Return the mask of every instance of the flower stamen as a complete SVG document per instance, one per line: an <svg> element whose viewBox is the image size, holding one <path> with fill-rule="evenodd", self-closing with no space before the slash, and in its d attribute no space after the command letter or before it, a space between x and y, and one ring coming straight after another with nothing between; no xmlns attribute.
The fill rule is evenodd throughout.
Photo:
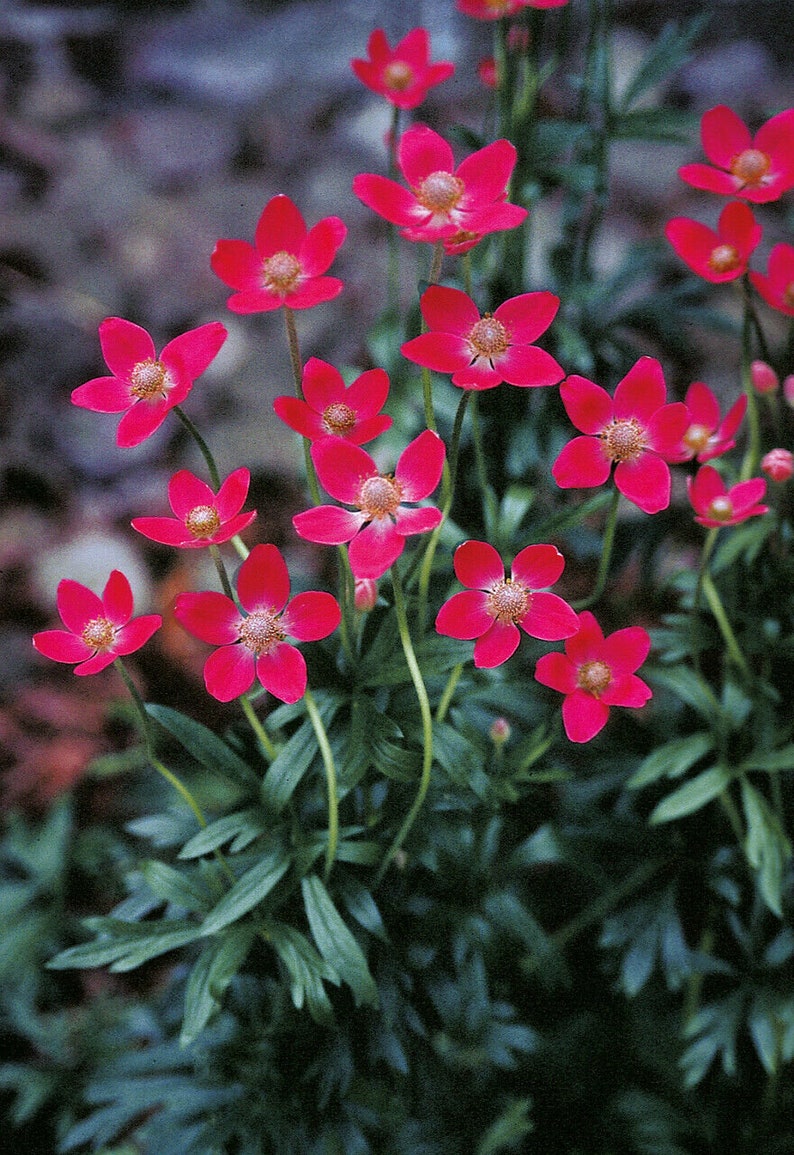
<svg viewBox="0 0 794 1155"><path fill-rule="evenodd" d="M728 521L733 516L734 508L732 500L726 495L718 495L710 503L706 515L716 521Z"/></svg>
<svg viewBox="0 0 794 1155"><path fill-rule="evenodd" d="M294 290L300 277L301 267L296 257L292 254L282 250L265 259L262 268L262 272L264 287L271 292L284 295Z"/></svg>
<svg viewBox="0 0 794 1155"><path fill-rule="evenodd" d="M239 625L239 636L242 643L257 656L270 653L279 643L285 640L286 635L279 623L278 615L266 610L258 610L248 615Z"/></svg>
<svg viewBox="0 0 794 1155"><path fill-rule="evenodd" d="M406 61L396 60L390 62L385 68L383 74L383 82L386 87L397 92L404 92L410 87L414 80L414 71Z"/></svg>
<svg viewBox="0 0 794 1155"><path fill-rule="evenodd" d="M509 345L509 340L507 330L501 322L487 312L472 328L467 337L473 359L482 357L491 360L507 351Z"/></svg>
<svg viewBox="0 0 794 1155"><path fill-rule="evenodd" d="M350 432L356 425L356 414L348 405L342 402L338 402L330 405L325 408L322 415L323 426L329 434L343 436Z"/></svg>
<svg viewBox="0 0 794 1155"><path fill-rule="evenodd" d="M742 262L742 258L736 248L732 245L725 243L715 246L708 259L708 266L716 273L725 273L730 272L739 267Z"/></svg>
<svg viewBox="0 0 794 1155"><path fill-rule="evenodd" d="M767 174L771 166L770 157L762 151L754 148L744 150L733 159L730 166L730 173L741 181L743 187L754 187L762 183L763 179Z"/></svg>
<svg viewBox="0 0 794 1155"><path fill-rule="evenodd" d="M81 637L85 644L98 651L108 649L114 642L116 631L114 624L108 619L103 617L99 617L89 621L82 630Z"/></svg>
<svg viewBox="0 0 794 1155"><path fill-rule="evenodd" d="M134 366L130 376L131 393L138 399L151 399L159 394L165 395L168 377L167 369L160 360L149 359L138 363Z"/></svg>
<svg viewBox="0 0 794 1155"><path fill-rule="evenodd" d="M500 623L517 623L524 617L529 608L531 600L531 592L521 583L507 578L493 585L488 593L486 604L487 612Z"/></svg>
<svg viewBox="0 0 794 1155"><path fill-rule="evenodd" d="M701 425L693 424L687 430L683 438L684 443L693 454L696 455L702 452L707 448L711 436L711 432L708 427Z"/></svg>
<svg viewBox="0 0 794 1155"><path fill-rule="evenodd" d="M600 696L612 680L612 673L610 668L606 663L599 660L593 660L582 664L579 668L577 674L577 684L579 688L596 697Z"/></svg>
<svg viewBox="0 0 794 1155"><path fill-rule="evenodd" d="M453 174L442 170L431 173L423 180L417 192L417 199L423 207L434 213L448 213L457 206L465 190L464 182Z"/></svg>
<svg viewBox="0 0 794 1155"><path fill-rule="evenodd" d="M399 482L388 476L378 475L364 479L360 489L357 503L361 511L365 513L370 520L374 519L378 520L395 513L400 505L402 497L402 491Z"/></svg>
<svg viewBox="0 0 794 1155"><path fill-rule="evenodd" d="M198 505L191 510L185 520L185 525L193 537L198 539L211 537L221 527L221 519L215 507L208 505Z"/></svg>
<svg viewBox="0 0 794 1155"><path fill-rule="evenodd" d="M600 434L606 454L612 460L618 462L637 460L645 446L645 431L638 421L634 417L623 419L615 420L605 427Z"/></svg>

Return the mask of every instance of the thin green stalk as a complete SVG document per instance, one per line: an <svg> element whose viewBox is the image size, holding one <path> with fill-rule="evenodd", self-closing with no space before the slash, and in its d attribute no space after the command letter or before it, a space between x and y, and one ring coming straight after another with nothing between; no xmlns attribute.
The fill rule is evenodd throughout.
<svg viewBox="0 0 794 1155"><path fill-rule="evenodd" d="M742 280L743 303L744 307L742 329L741 354L741 381L747 400L747 412L748 443L739 473L739 480L744 481L755 475L759 467L760 459L760 420L758 410L758 398L752 383L751 373L753 316L751 290L749 275L745 274Z"/></svg>
<svg viewBox="0 0 794 1155"><path fill-rule="evenodd" d="M296 324L293 310L285 306L283 311L296 398L303 400L302 381L302 363ZM305 470L310 493L313 503L316 507L322 503L317 475L311 455L311 443L308 438L302 437L303 446Z"/></svg>
<svg viewBox="0 0 794 1155"><path fill-rule="evenodd" d="M437 241L434 245L428 281L430 285L437 284L440 278L444 255L444 247L442 241Z"/></svg>
<svg viewBox="0 0 794 1155"><path fill-rule="evenodd" d="M423 756L419 787L412 805L386 854L376 875L375 886L379 885L394 857L402 846L424 802L430 784L433 753L432 715L427 691L411 640L402 585L397 566L393 564L391 571L396 616L401 643L420 707L423 738Z"/></svg>
<svg viewBox="0 0 794 1155"><path fill-rule="evenodd" d="M706 571L703 575L702 588L710 609L717 623L730 656L748 681L752 681L752 675L737 640L726 613L718 592L709 574Z"/></svg>
<svg viewBox="0 0 794 1155"><path fill-rule="evenodd" d="M211 543L209 549L218 573L222 588L225 595L233 601L235 600L233 591L231 585L222 557L218 544Z"/></svg>
<svg viewBox="0 0 794 1155"><path fill-rule="evenodd" d="M574 603L573 608L578 612L593 605L600 597L605 587L609 569L615 536L620 495L618 489L614 488L610 507L607 516L603 540L602 550L594 588L589 596Z"/></svg>
<svg viewBox="0 0 794 1155"><path fill-rule="evenodd" d="M337 781L334 759L327 733L319 710L308 687L303 698L315 733L325 769L327 790L328 826L328 839L325 858L324 879L328 879L337 851L339 831Z"/></svg>
<svg viewBox="0 0 794 1155"><path fill-rule="evenodd" d="M216 491L220 488L220 475L214 458L207 444L195 425L178 404L172 410L182 423L196 443L204 458L209 472L212 486Z"/></svg>
<svg viewBox="0 0 794 1155"><path fill-rule="evenodd" d="M495 494L488 480L487 465L487 459L484 449L479 414L478 398L473 395L471 406L471 427L476 469L479 488L482 495L484 520L487 533L492 534L497 522L497 508Z"/></svg>
<svg viewBox="0 0 794 1155"><path fill-rule="evenodd" d="M435 718L438 723L443 721L454 696L455 690L464 668L464 663L458 663L451 671L447 684L442 694L436 711Z"/></svg>
<svg viewBox="0 0 794 1155"><path fill-rule="evenodd" d="M238 699L249 723L259 741L262 751L268 760L272 762L277 754L275 747L256 714L248 696L244 694Z"/></svg>

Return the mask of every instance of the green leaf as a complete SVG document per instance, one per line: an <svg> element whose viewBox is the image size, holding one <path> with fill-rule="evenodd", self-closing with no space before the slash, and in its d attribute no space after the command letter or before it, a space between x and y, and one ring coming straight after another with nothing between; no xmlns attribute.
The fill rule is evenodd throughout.
<svg viewBox="0 0 794 1155"><path fill-rule="evenodd" d="M720 714L710 687L703 677L685 666L677 666L673 668L657 669L649 672L649 680L664 686L670 690L683 702L691 707L707 721L712 722L720 719Z"/></svg>
<svg viewBox="0 0 794 1155"><path fill-rule="evenodd" d="M752 755L742 763L742 769L772 772L794 769L794 743L790 743L764 754Z"/></svg>
<svg viewBox="0 0 794 1155"><path fill-rule="evenodd" d="M311 931L321 955L352 990L357 1007L362 1004L378 1007L378 989L368 967L363 951L339 914L318 875L308 875L301 882L305 908Z"/></svg>
<svg viewBox="0 0 794 1155"><path fill-rule="evenodd" d="M257 863L243 874L213 909L202 924L200 932L204 936L215 933L240 918L254 908L262 899L266 897L287 871L290 861L281 846L275 845Z"/></svg>
<svg viewBox="0 0 794 1155"><path fill-rule="evenodd" d="M244 787L258 787L259 779L255 771L213 732L202 724L174 709L162 705L150 703L146 705L146 712L163 726L200 764L213 773L218 773Z"/></svg>
<svg viewBox="0 0 794 1155"><path fill-rule="evenodd" d="M157 898L192 912L207 912L211 903L211 898L204 886L200 885L194 876L188 876L186 872L177 870L169 865L157 860L144 862L140 867L141 873L148 887Z"/></svg>
<svg viewBox="0 0 794 1155"><path fill-rule="evenodd" d="M100 932L99 940L73 947L61 952L46 964L49 969L91 968L111 964L111 970L118 972L128 971L155 957L187 944L199 936L199 928L194 922L185 920L163 920L159 922L131 923L111 918L93 918L85 920L85 925Z"/></svg>
<svg viewBox="0 0 794 1155"><path fill-rule="evenodd" d="M764 797L751 784L746 778L741 778L741 790L743 808L747 825L747 834L745 840L745 851L749 863L758 873L758 882L761 895L769 908L777 917L782 918L781 895L785 866L791 856L791 845L782 830L777 817Z"/></svg>
<svg viewBox="0 0 794 1155"><path fill-rule="evenodd" d="M306 718L281 750L269 767L261 786L260 796L264 805L278 813L285 807L318 752L316 736L310 719ZM318 702L318 707L326 727L337 709L336 703L325 702L324 706Z"/></svg>
<svg viewBox="0 0 794 1155"><path fill-rule="evenodd" d="M483 755L460 732L448 724L435 722L433 726L433 747L435 757L456 786L469 789L481 799L485 797L489 786L489 780L483 769Z"/></svg>
<svg viewBox="0 0 794 1155"><path fill-rule="evenodd" d="M517 1144L535 1129L529 1115L532 1105L532 1099L528 1097L520 1099L513 1099L489 1127L477 1145L475 1155L494 1155L503 1151L516 1150Z"/></svg>
<svg viewBox="0 0 794 1155"><path fill-rule="evenodd" d="M624 91L620 105L624 111L630 108L638 98L669 77L683 65L689 57L694 44L706 27L710 17L705 12L692 20L681 29L675 23L668 23L664 27Z"/></svg>
<svg viewBox="0 0 794 1155"><path fill-rule="evenodd" d="M697 118L690 113L665 107L635 109L618 114L613 121L611 135L613 139L632 139L667 142L680 142L685 143L690 140L697 127Z"/></svg>
<svg viewBox="0 0 794 1155"><path fill-rule="evenodd" d="M291 997L296 1008L300 1010L306 1001L311 1016L318 1022L330 1022L333 1018L333 1011L323 984L324 980L339 986L340 979L333 967L323 960L305 936L295 928L281 922L269 922L267 928L268 938L289 974Z"/></svg>
<svg viewBox="0 0 794 1155"><path fill-rule="evenodd" d="M224 992L248 954L255 933L253 927L240 925L229 929L221 936L208 942L193 967L186 985L184 1018L180 1038L180 1046L185 1047L195 1040L219 1006Z"/></svg>
<svg viewBox="0 0 794 1155"><path fill-rule="evenodd" d="M719 764L699 774L661 801L651 813L649 820L650 824L658 824L686 816L695 812L720 795L732 781L733 771L723 765Z"/></svg>
<svg viewBox="0 0 794 1155"><path fill-rule="evenodd" d="M638 769L630 778L627 784L630 788L637 789L656 781L662 777L677 778L688 770L712 748L713 742L709 733L702 731L666 743L645 758Z"/></svg>
<svg viewBox="0 0 794 1155"><path fill-rule="evenodd" d="M236 843L235 849L240 850L264 832L266 828L263 814L259 809L250 808L220 818L211 823L191 838L179 852L179 858L184 859L196 858L211 853L220 846L234 838Z"/></svg>

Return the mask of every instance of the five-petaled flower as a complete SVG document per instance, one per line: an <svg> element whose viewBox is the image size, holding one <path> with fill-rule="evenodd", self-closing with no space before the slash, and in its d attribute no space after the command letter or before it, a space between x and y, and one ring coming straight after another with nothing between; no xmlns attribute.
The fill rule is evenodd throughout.
<svg viewBox="0 0 794 1155"><path fill-rule="evenodd" d="M525 8L548 9L564 6L569 0L456 0L457 9L463 14L483 20L494 20L514 15Z"/></svg>
<svg viewBox="0 0 794 1155"><path fill-rule="evenodd" d="M649 515L667 508L670 499L671 481L667 461L675 461L684 435L690 422L686 405L680 402L666 404L666 388L661 366L657 360L643 355L616 387L613 400L604 389L584 377L570 376L561 384L560 391L564 406L573 424L586 436L575 438L565 446L552 467L552 473L561 488L598 486L606 482L615 463L615 484L620 493Z"/></svg>
<svg viewBox="0 0 794 1155"><path fill-rule="evenodd" d="M459 546L454 555L453 563L456 576L467 589L452 595L442 606L436 618L436 629L440 634L466 640L476 639L474 649L474 665L479 668L492 668L500 665L511 657L519 645L521 627L529 636L548 641L558 641L572 636L579 629L576 612L559 596L545 591L561 577L564 566L564 557L553 545L541 544L526 546L515 558L508 578L499 552L489 543L470 539Z"/></svg>
<svg viewBox="0 0 794 1155"><path fill-rule="evenodd" d="M296 532L304 539L321 544L338 545L349 542L349 561L355 580L380 578L402 554L407 536L430 531L440 524L443 514L434 506L408 508L404 503L422 501L439 485L446 453L442 440L432 430L425 430L406 447L396 465L393 475L381 473L370 455L360 447L338 438L325 438L313 443L311 454L321 484L334 499L355 507L353 511L330 505L321 505L298 514L292 519Z"/></svg>
<svg viewBox="0 0 794 1155"><path fill-rule="evenodd" d="M368 59L356 58L351 61L353 72L365 86L382 96L397 108L405 110L417 107L425 100L429 89L449 78L453 74L455 66L450 62L430 63L430 37L425 27L412 28L392 50L382 29L373 30L367 44Z"/></svg>
<svg viewBox="0 0 794 1155"><path fill-rule="evenodd" d="M415 125L402 134L397 149L397 162L409 188L379 174L358 174L353 180L353 191L362 202L387 220L401 227L401 234L408 240L455 245L457 252L474 244L485 234L515 227L525 219L527 212L523 207L506 202L507 188L517 157L516 149L508 140L500 139L469 155L456 168L452 148L445 139L425 125Z"/></svg>
<svg viewBox="0 0 794 1155"><path fill-rule="evenodd" d="M767 304L789 316L794 318L794 245L782 242L775 245L770 252L768 262L768 274L753 271L749 272L751 283Z"/></svg>
<svg viewBox="0 0 794 1155"><path fill-rule="evenodd" d="M377 368L366 371L346 388L340 372L330 364L313 356L305 364L302 376L303 399L285 395L274 399L274 409L279 418L295 431L312 441L329 436L339 437L358 445L368 442L390 428L393 418L380 412L388 396L389 380L385 370Z"/></svg>
<svg viewBox="0 0 794 1155"><path fill-rule="evenodd" d="M652 690L634 673L646 659L650 649L650 637L643 627L628 627L617 631L605 638L599 625L592 613L584 610L579 616L579 631L565 642L565 653L556 652L543 655L537 662L535 677L542 684L565 695L562 707L563 723L568 740L580 743L587 742L599 733L607 721L611 706L642 707L652 696Z"/></svg>
<svg viewBox="0 0 794 1155"><path fill-rule="evenodd" d="M136 324L118 317L109 317L99 325L99 336L103 355L112 375L92 379L73 391L70 398L76 406L103 413L124 413L117 430L117 444L122 447L133 447L145 440L160 426L170 410L186 399L197 377L207 369L226 339L227 330L220 322L211 322L189 331L168 342L158 356L152 339L148 332Z"/></svg>
<svg viewBox="0 0 794 1155"><path fill-rule="evenodd" d="M701 137L703 149L711 164L693 163L679 168L678 174L685 182L698 189L742 198L755 203L773 202L794 185L794 109L787 109L768 120L753 137L744 122L727 106L721 105L706 111L701 122Z"/></svg>
<svg viewBox="0 0 794 1155"><path fill-rule="evenodd" d="M300 651L286 640L289 636L300 642L314 641L327 637L337 628L341 619L340 606L331 594L321 591L302 592L290 599L290 579L286 563L276 545L260 544L255 546L240 568L237 578L237 592L242 612L231 598L214 591L184 592L176 597L174 613L181 625L197 638L220 647L209 656L204 667L204 680L208 692L219 701L227 702L247 692L256 678L274 696L285 703L293 703L304 695L307 683L306 663Z"/></svg>
<svg viewBox="0 0 794 1155"><path fill-rule="evenodd" d="M420 306L428 331L402 345L401 352L408 359L435 371L452 374L452 383L464 389L481 390L493 388L503 382L522 387L555 385L564 377L564 370L552 356L532 343L549 327L559 307L559 299L551 292L531 292L511 298L490 313L482 316L471 298L461 290L432 284L422 295Z"/></svg>
<svg viewBox="0 0 794 1155"><path fill-rule="evenodd" d="M696 459L700 464L724 454L735 446L737 432L746 412L748 402L746 394L742 394L727 412L725 418L721 420L719 402L710 388L702 382L693 382L687 390L684 401L689 414L689 424L684 433L677 453L668 460L680 462Z"/></svg>
<svg viewBox="0 0 794 1155"><path fill-rule="evenodd" d="M703 465L694 476L687 479L688 496L696 515L694 520L705 527L716 528L736 525L753 516L762 515L768 511L768 506L760 504L766 490L765 478L756 477L738 483L728 488L718 471L713 466Z"/></svg>
<svg viewBox="0 0 794 1155"><path fill-rule="evenodd" d="M100 597L89 588L71 579L62 579L57 588L57 607L66 630L46 630L33 635L33 645L40 653L58 662L76 663L74 673L81 676L99 673L118 658L132 653L144 645L163 623L160 614L143 615L133 620L133 596L129 581L121 571L113 569Z"/></svg>
<svg viewBox="0 0 794 1155"><path fill-rule="evenodd" d="M346 225L335 215L324 218L308 230L302 215L292 200L284 194L277 194L265 206L256 227L254 245L242 240L218 240L211 258L211 266L221 280L237 291L226 301L230 310L240 314L270 311L286 306L292 309L306 309L335 298L343 289L343 282L337 278L325 276L346 236Z"/></svg>
<svg viewBox="0 0 794 1155"><path fill-rule="evenodd" d="M666 224L665 235L677 254L696 274L713 283L721 283L737 279L746 271L749 258L761 239L762 227L757 223L750 207L740 201L733 201L724 207L720 214L716 231L697 221L686 217L674 217Z"/></svg>
<svg viewBox="0 0 794 1155"><path fill-rule="evenodd" d="M182 470L173 475L169 483L168 496L175 518L159 517L141 517L131 520L133 528L151 540L167 545L183 548L200 548L227 541L247 527L256 518L256 512L240 513L247 496L251 475L246 468L239 468L229 475L221 485L216 495L206 483L187 470Z"/></svg>

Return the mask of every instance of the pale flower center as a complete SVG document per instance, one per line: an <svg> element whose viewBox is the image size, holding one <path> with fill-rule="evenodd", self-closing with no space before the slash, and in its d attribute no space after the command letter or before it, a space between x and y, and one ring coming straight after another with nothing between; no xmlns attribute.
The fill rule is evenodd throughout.
<svg viewBox="0 0 794 1155"><path fill-rule="evenodd" d="M530 591L521 582L516 582L511 579L505 579L493 585L488 594L486 604L487 612L499 622L504 623L510 622L515 623L521 620L529 608L531 597Z"/></svg>
<svg viewBox="0 0 794 1155"><path fill-rule="evenodd" d="M90 647L96 650L106 650L111 646L115 638L116 629L113 623L107 618L100 617L90 620L84 627L81 636L82 640Z"/></svg>
<svg viewBox="0 0 794 1155"><path fill-rule="evenodd" d="M282 295L286 294L294 290L300 277L301 267L296 257L292 254L285 251L279 251L263 261L262 271L264 286L269 291Z"/></svg>
<svg viewBox="0 0 794 1155"><path fill-rule="evenodd" d="M769 171L771 163L769 156L764 152L754 148L744 150L733 159L730 168L731 174L739 179L744 186L753 186L759 184Z"/></svg>
<svg viewBox="0 0 794 1155"><path fill-rule="evenodd" d="M733 504L730 498L726 495L721 495L714 498L708 507L707 514L711 519L718 521L727 521L732 517L734 510Z"/></svg>
<svg viewBox="0 0 794 1155"><path fill-rule="evenodd" d="M168 384L168 374L166 368L161 361L149 359L138 363L134 366L130 378L131 393L138 399L150 399L159 394L164 394Z"/></svg>
<svg viewBox="0 0 794 1155"><path fill-rule="evenodd" d="M347 434L356 426L356 414L349 406L342 402L338 402L327 406L323 412L322 417L323 424L328 433L340 436Z"/></svg>
<svg viewBox="0 0 794 1155"><path fill-rule="evenodd" d="M506 328L499 320L486 313L472 328L469 333L467 339L473 357L483 357L491 359L504 353L509 348L509 341Z"/></svg>
<svg viewBox="0 0 794 1155"><path fill-rule="evenodd" d="M729 244L720 244L713 249L707 263L712 270L717 273L722 273L731 271L737 268L741 263L741 258L735 247Z"/></svg>
<svg viewBox="0 0 794 1155"><path fill-rule="evenodd" d="M390 63L384 68L383 78L384 86L398 92L404 92L410 87L414 79L414 72L410 65L403 61L398 60Z"/></svg>
<svg viewBox="0 0 794 1155"><path fill-rule="evenodd" d="M374 476L364 480L359 493L358 502L359 508L366 514L369 519L381 519L386 516L394 514L400 505L401 497L401 488L398 482L389 476Z"/></svg>
<svg viewBox="0 0 794 1155"><path fill-rule="evenodd" d="M684 443L691 452L696 455L704 450L708 445L711 434L711 432L706 426L694 424L688 428L683 438Z"/></svg>
<svg viewBox="0 0 794 1155"><path fill-rule="evenodd" d="M465 190L464 182L453 174L445 171L436 171L428 175L422 182L417 193L417 198L422 206L435 213L448 213L458 204Z"/></svg>
<svg viewBox="0 0 794 1155"><path fill-rule="evenodd" d="M491 10L494 14L503 15L509 14L510 10L510 5L509 0L486 0L486 7Z"/></svg>
<svg viewBox="0 0 794 1155"><path fill-rule="evenodd" d="M582 663L577 672L577 684L580 689L597 697L603 692L612 680L611 668L605 663L599 660Z"/></svg>
<svg viewBox="0 0 794 1155"><path fill-rule="evenodd" d="M192 536L198 539L211 537L221 526L221 520L217 511L213 506L205 505L198 505L191 510L185 520L185 524Z"/></svg>
<svg viewBox="0 0 794 1155"><path fill-rule="evenodd" d="M278 615L266 610L259 610L250 614L240 623L239 630L240 641L257 656L270 653L286 636L279 624Z"/></svg>
<svg viewBox="0 0 794 1155"><path fill-rule="evenodd" d="M607 455L614 461L620 462L637 460L644 448L645 432L635 417L613 421L600 434Z"/></svg>

